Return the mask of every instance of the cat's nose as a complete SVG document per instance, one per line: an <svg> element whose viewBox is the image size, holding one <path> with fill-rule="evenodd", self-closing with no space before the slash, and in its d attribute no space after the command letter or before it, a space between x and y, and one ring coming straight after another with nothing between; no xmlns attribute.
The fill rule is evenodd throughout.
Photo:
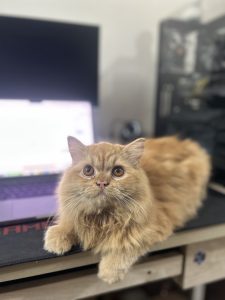
<svg viewBox="0 0 225 300"><path fill-rule="evenodd" d="M97 187L98 186L103 190L105 187L109 185L110 184L106 181L100 181L99 179L96 183Z"/></svg>

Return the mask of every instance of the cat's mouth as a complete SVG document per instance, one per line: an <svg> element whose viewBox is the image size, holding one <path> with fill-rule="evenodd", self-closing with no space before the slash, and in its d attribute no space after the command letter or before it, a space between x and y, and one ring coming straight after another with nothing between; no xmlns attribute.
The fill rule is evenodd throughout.
<svg viewBox="0 0 225 300"><path fill-rule="evenodd" d="M95 194L95 198L102 199L104 200L105 199L110 196L109 195L109 194L107 190L105 189L101 189L97 190Z"/></svg>
<svg viewBox="0 0 225 300"><path fill-rule="evenodd" d="M100 199L105 200L109 198L110 198L110 190L107 190L107 188L103 189L96 189L91 191L93 192L89 195L90 199L94 199L99 200L97 199L102 200Z"/></svg>
<svg viewBox="0 0 225 300"><path fill-rule="evenodd" d="M107 194L105 189L101 190L98 191L98 196L106 196Z"/></svg>

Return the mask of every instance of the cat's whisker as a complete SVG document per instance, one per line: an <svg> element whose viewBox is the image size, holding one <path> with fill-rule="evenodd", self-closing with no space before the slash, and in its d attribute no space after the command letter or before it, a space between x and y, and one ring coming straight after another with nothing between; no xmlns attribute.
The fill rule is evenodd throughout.
<svg viewBox="0 0 225 300"><path fill-rule="evenodd" d="M130 207L128 202L124 199L123 198L115 197L119 202L124 204L126 207L126 209L127 207L132 214L132 212L131 207Z"/></svg>
<svg viewBox="0 0 225 300"><path fill-rule="evenodd" d="M120 204L122 204L123 209L125 207L127 211L128 208L129 213L127 221L129 224L129 220L135 220L134 213L136 209L136 207L130 204L128 200L124 198L120 198L116 197L116 198ZM126 223L125 226L126 228Z"/></svg>
<svg viewBox="0 0 225 300"><path fill-rule="evenodd" d="M135 205L139 206L140 209L143 210L144 213L144 208L141 206L139 202L136 202L138 201L134 199L134 198L123 192L122 192L124 196L131 200L132 201L134 201L130 203L135 203Z"/></svg>
<svg viewBox="0 0 225 300"><path fill-rule="evenodd" d="M123 197L118 198L120 199L118 200L123 201L123 204L126 200L126 204L133 207L133 208L137 208L144 214L145 214L144 209L136 200L124 192L116 188L116 191L123 196Z"/></svg>
<svg viewBox="0 0 225 300"><path fill-rule="evenodd" d="M56 220L57 216L56 214L51 214L53 215L49 215L48 220L47 218L46 223L44 228L45 232L48 228L49 227L53 225Z"/></svg>
<svg viewBox="0 0 225 300"><path fill-rule="evenodd" d="M63 210L64 209L70 213L70 214L74 213L74 210L79 206L82 201L82 199L80 199L74 203L72 196L71 198L67 198L67 203L63 206Z"/></svg>
<svg viewBox="0 0 225 300"><path fill-rule="evenodd" d="M130 204L129 203L124 197L121 197L121 194L119 190L115 190L113 194L113 198L115 198L118 202L119 203L123 204L125 206L129 209L130 213L133 213L133 211ZM117 192L119 193L114 193Z"/></svg>

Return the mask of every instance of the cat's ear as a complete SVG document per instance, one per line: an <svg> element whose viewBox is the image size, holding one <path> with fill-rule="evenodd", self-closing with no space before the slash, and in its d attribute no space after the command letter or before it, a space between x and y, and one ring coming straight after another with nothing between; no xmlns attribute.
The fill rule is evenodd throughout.
<svg viewBox="0 0 225 300"><path fill-rule="evenodd" d="M67 138L69 151L72 158L73 163L76 164L82 159L86 156L86 152L87 150L85 145L83 144L77 139L71 136L68 136Z"/></svg>
<svg viewBox="0 0 225 300"><path fill-rule="evenodd" d="M139 162L144 150L145 139L143 138L139 138L129 144L125 146L124 147L122 151L122 155L123 155L125 159L129 160L129 162L135 166L136 166L140 163Z"/></svg>

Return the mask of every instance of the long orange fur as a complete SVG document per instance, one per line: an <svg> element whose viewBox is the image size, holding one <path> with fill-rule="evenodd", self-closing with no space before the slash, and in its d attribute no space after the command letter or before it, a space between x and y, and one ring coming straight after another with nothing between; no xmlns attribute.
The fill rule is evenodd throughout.
<svg viewBox="0 0 225 300"><path fill-rule="evenodd" d="M211 168L210 159L205 150L196 143L188 139L180 140L175 137L168 137L156 139L139 139L126 146L103 143L86 146L74 138L70 137L69 142L69 149L74 163L64 174L59 184L58 190L59 208L57 224L48 228L45 237L45 249L53 253L62 254L70 250L74 244L80 243L84 249L93 249L95 253L100 253L101 257L98 276L103 280L110 283L123 279L131 265L136 262L139 257L147 253L153 245L166 239L178 228L195 215L204 198ZM82 174L82 168L89 163L95 170L95 176L87 179ZM120 165L125 169L125 174L120 178L112 178L112 167ZM95 182L100 179L109 181L109 185L105 189L105 193L101 194Z"/></svg>

